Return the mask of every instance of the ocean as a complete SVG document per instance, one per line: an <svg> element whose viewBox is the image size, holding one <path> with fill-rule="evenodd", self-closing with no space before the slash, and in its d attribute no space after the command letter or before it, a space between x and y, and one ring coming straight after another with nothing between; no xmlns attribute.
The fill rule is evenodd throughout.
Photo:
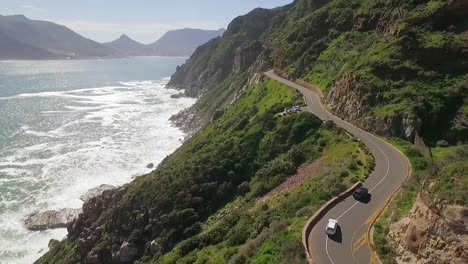
<svg viewBox="0 0 468 264"><path fill-rule="evenodd" d="M0 264L32 263L47 250L49 239L63 239L66 235L65 228L32 233L24 227L24 219L33 212L69 208L79 208L83 204L79 197L88 190L103 184L119 186L129 182L135 177L150 172L146 165L152 163L157 164L182 144L184 133L169 123L169 117L192 105L196 99L187 98L173 99L170 95L179 94L176 90L165 88L169 77L175 70L176 66L185 62L184 58L139 57L122 59L67 61L0 61Z"/></svg>

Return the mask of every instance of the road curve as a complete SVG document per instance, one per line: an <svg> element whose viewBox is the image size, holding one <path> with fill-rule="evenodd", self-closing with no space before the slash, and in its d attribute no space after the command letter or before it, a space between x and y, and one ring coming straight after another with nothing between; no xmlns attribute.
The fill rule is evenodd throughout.
<svg viewBox="0 0 468 264"><path fill-rule="evenodd" d="M320 98L317 94L306 88L276 75L273 71L268 71L265 75L288 86L297 90L304 95L308 110L323 120L331 120L341 127L361 140L370 150L374 156L376 163L375 168L363 185L369 189L372 199L367 203L356 202L351 196L347 198L328 211L325 215L313 228L308 238L309 253L317 263L347 264L354 263L378 263L371 251L368 231L376 218L392 196L405 180L409 172L408 160L399 151L381 139L335 116L326 110L322 104ZM340 228L336 237L330 238L325 234L326 224L329 218L337 219Z"/></svg>

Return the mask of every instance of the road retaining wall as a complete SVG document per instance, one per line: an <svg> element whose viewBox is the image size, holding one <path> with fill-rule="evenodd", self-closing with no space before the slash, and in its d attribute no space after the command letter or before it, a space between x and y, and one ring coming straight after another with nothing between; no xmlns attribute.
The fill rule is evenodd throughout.
<svg viewBox="0 0 468 264"><path fill-rule="evenodd" d="M311 264L316 264L315 260L312 255L309 251L309 242L308 238L313 228L323 217L329 210L339 203L352 194L354 190L362 186L362 182L358 182L352 186L347 190L337 196L333 198L324 205L310 218L306 224L303 229L302 236L302 240L308 262Z"/></svg>
<svg viewBox="0 0 468 264"><path fill-rule="evenodd" d="M284 71L282 70L275 69L273 70L275 74L283 78L291 81L310 90L319 95L321 99L324 98L324 95L321 89L318 87L304 80L300 79L291 80L290 76Z"/></svg>

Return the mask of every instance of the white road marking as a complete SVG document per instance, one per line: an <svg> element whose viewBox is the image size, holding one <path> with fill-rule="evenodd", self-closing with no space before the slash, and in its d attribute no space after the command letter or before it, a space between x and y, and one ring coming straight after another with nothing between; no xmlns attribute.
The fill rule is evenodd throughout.
<svg viewBox="0 0 468 264"><path fill-rule="evenodd" d="M328 247L328 239L329 239L327 235L326 238L326 253L328 257L332 264L335 264L330 255L329 256Z"/></svg>
<svg viewBox="0 0 468 264"><path fill-rule="evenodd" d="M336 219L337 221L341 218L352 209L360 202L355 202L352 206L343 213L338 217Z"/></svg>

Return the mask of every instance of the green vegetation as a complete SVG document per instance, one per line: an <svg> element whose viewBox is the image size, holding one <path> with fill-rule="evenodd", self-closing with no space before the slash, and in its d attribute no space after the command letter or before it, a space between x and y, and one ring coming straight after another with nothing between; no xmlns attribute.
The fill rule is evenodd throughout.
<svg viewBox="0 0 468 264"><path fill-rule="evenodd" d="M77 244L66 239L56 246L45 255L36 262L40 264L57 263L80 263L80 257L76 254L77 250Z"/></svg>
<svg viewBox="0 0 468 264"><path fill-rule="evenodd" d="M468 206L468 193L466 189L468 185L468 146L461 146L457 147L446 147L448 148L441 147L433 149L433 153L436 153L436 166L434 175L431 179L431 185L428 189L430 196L433 200L440 200L445 203L451 204L455 204L464 206Z"/></svg>
<svg viewBox="0 0 468 264"><path fill-rule="evenodd" d="M411 164L411 175L403 185L401 189L374 225L374 245L382 263L387 264L395 264L394 255L387 237L391 223L396 222L409 213L416 199L417 195L420 190L420 179L426 176L428 160L422 156L414 146L409 142L398 139L391 139L388 141L401 151L409 160Z"/></svg>
<svg viewBox="0 0 468 264"><path fill-rule="evenodd" d="M302 226L314 211L336 194L357 181L365 178L373 166L373 161L365 147L342 130L330 124L325 127L321 120L309 113L302 113L286 116L279 115L286 106L299 103L303 100L299 94L272 80L263 80L259 84L248 87L243 96L220 117L191 138L179 149L161 163L155 172L138 178L114 196L120 202L107 204L93 225L101 228L100 239L92 249L101 258L119 250L120 244L112 242L119 236L127 237L131 246L140 249L140 263L222 263L230 261L237 263L285 263L293 260L297 263L305 263L300 237ZM277 194L272 194L260 199L296 172L302 164L322 158L320 171L304 183ZM39 263L46 263L60 255L73 256L65 260L78 259L71 249L79 242L71 237L41 259ZM144 245L153 240L158 244L157 252L149 253Z"/></svg>
<svg viewBox="0 0 468 264"><path fill-rule="evenodd" d="M301 238L301 231L308 218L327 201L357 181L365 178L373 167L373 159L361 144L350 138L348 134L339 129L335 128L328 130L322 127L320 131L323 150L319 171L312 177L300 185L292 187L280 193L274 193L258 200L255 185L262 182L268 183L259 172L250 182L251 188L250 192L239 197L212 216L203 227L203 232L181 243L172 251L159 259L153 261L156 263L302 263L306 263ZM307 140L298 147L303 147L307 144ZM313 161L319 155L315 155L309 162Z"/></svg>
<svg viewBox="0 0 468 264"><path fill-rule="evenodd" d="M446 0L416 1L334 0L322 7L319 1L308 9L304 1L300 1L286 12L289 18L296 18L303 14L300 19L290 19L272 35L277 47L273 52L275 65L279 65L294 78L302 78L320 87L326 93L344 77L351 76L353 81L348 88L350 93L355 93L364 104L368 116L382 118L392 114L417 115L422 121L422 135L430 142L434 143L442 137L455 144L460 138L466 140L468 136L466 125L461 125L454 117L458 115L466 120L468 116L462 112L467 101L467 78L466 55L461 55L461 51L468 48L468 37L464 31L468 22L468 16L457 12L449 13ZM304 8L309 12L304 14Z"/></svg>
<svg viewBox="0 0 468 264"><path fill-rule="evenodd" d="M392 263L392 252L386 237L390 223L407 214L421 188L428 191L431 198L461 204L466 203L466 150L448 146L468 141L468 96L467 35L468 15L466 6L462 1L425 0L298 0L287 6L271 10L257 9L233 21L222 38L215 39L200 47L184 66L178 67L169 84L185 89L188 96L201 96L196 105L180 117L195 120L192 127L203 128L174 153L163 161L155 172L138 178L131 184L100 198L99 203L87 205L86 213L70 231L69 238L41 259L42 264L52 260L62 263L75 262L78 249L83 257L93 253L102 263L119 250L123 238L138 250L139 263L304 263L304 258L300 238L300 231L307 218L334 195L367 175L374 164L364 147L333 125L325 125L316 117L308 113L286 116L279 115L285 107L300 102L301 98L298 94L273 81L264 80L254 85L259 73L274 68L284 71L292 78L300 78L317 85L325 92L340 90L355 99L360 117L392 125L406 118L421 120L419 132L431 146L436 146L433 162L422 157L410 143L400 140L391 140L411 161L412 175L376 225L375 240L379 254L385 263ZM301 165L320 160L320 171L313 177L280 193L269 192L299 170ZM91 242L78 242L80 238L92 238Z"/></svg>
<svg viewBox="0 0 468 264"><path fill-rule="evenodd" d="M379 120L391 116L415 116L421 120L420 134L432 145L442 138L452 144L468 141L468 129L465 124L468 119L466 108L468 100L468 69L467 62L468 36L466 32L468 21L468 9L457 1L433 0L313 0L299 0L290 5L272 10L257 9L248 14L233 21L224 37L206 46L193 56L193 61L176 74L175 80L182 79L181 84L197 83L199 75L214 77L217 81L207 80L203 88L207 87L205 98L216 99L215 90L227 90L223 80L231 78L235 55L240 47L251 42L262 42L265 50L256 60L263 66L259 71L274 67L288 74L290 78L303 79L321 88L326 94L333 89L345 89L345 93L352 93L361 104L364 115ZM243 84L234 82L234 88L241 89ZM198 105L194 110L205 113ZM206 75L204 69L210 69ZM178 78L180 74L186 78ZM251 54L244 57L258 55Z"/></svg>
<svg viewBox="0 0 468 264"><path fill-rule="evenodd" d="M402 188L379 219L375 224L374 241L375 246L381 260L384 264L391 263L395 263L394 256L387 237L389 230L391 224L401 219L409 213L412 208L417 196L420 191L428 191L433 200L437 199L444 203L461 205L466 206L468 199L466 191L466 186L468 186L468 175L465 173L468 168L468 146L448 147L438 147L432 149L434 162L422 156L414 146L408 142L400 139L389 139L390 142L407 156L411 164L412 169L411 174L407 181L403 184Z"/></svg>

